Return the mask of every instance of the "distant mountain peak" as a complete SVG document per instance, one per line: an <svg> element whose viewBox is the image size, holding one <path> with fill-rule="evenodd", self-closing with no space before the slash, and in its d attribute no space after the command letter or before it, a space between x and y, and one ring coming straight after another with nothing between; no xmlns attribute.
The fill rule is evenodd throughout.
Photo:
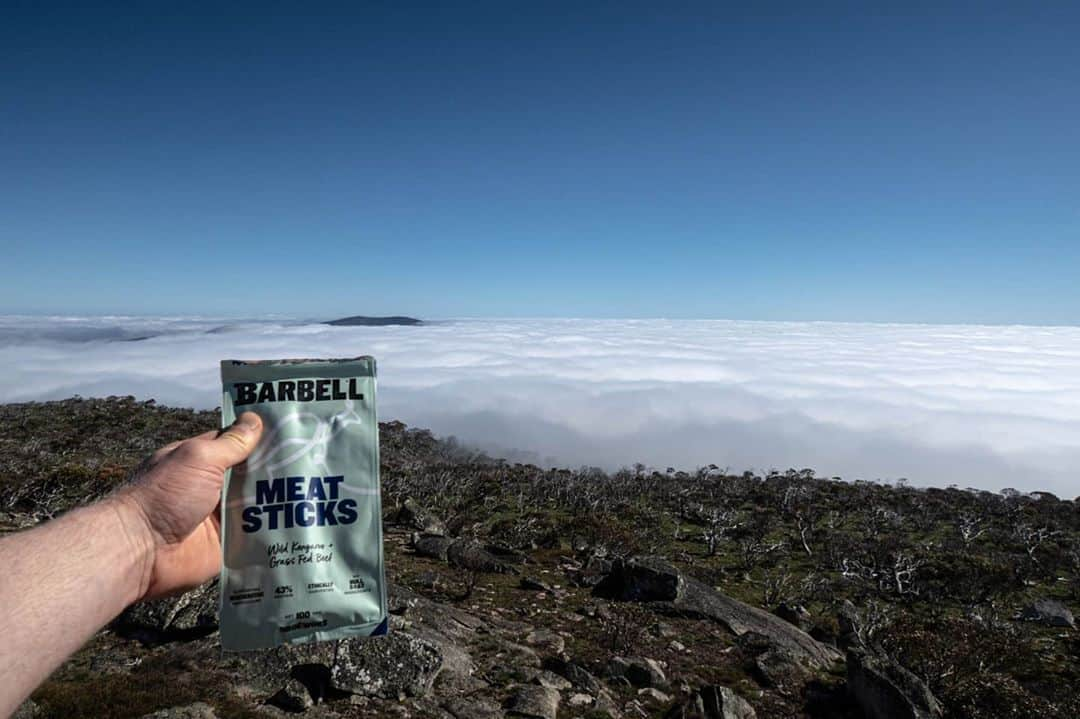
<svg viewBox="0 0 1080 719"><path fill-rule="evenodd" d="M361 316L351 316L323 322L322 324L336 326L379 326L402 325L411 326L424 324L421 320L415 318L404 316L387 316L383 317Z"/></svg>

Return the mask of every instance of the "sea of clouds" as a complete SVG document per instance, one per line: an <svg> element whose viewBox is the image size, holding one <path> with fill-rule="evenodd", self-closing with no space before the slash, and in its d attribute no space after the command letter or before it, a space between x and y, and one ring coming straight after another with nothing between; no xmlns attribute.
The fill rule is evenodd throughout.
<svg viewBox="0 0 1080 719"><path fill-rule="evenodd" d="M379 363L379 414L448 435L510 458L567 466L594 465L611 468L633 464L690 469L712 463L736 471L813 467L820 475L879 480L909 479L911 484L1050 491L1069 498L1080 493L1080 328L959 326L656 320L451 320L414 327L337 327L285 319L241 321L209 317L155 318L0 317L0 402L128 394L173 405L211 408L220 405L219 360L374 355Z"/></svg>

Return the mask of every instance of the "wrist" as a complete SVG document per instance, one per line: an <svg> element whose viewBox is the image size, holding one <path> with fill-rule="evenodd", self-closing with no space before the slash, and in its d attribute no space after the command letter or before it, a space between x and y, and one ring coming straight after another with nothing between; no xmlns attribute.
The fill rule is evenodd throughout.
<svg viewBox="0 0 1080 719"><path fill-rule="evenodd" d="M118 536L123 538L125 546L125 563L128 567L126 586L126 604L130 604L142 598L146 593L151 581L157 546L157 538L143 509L142 505L134 495L136 488L127 488L105 499L103 503L114 515L119 527Z"/></svg>

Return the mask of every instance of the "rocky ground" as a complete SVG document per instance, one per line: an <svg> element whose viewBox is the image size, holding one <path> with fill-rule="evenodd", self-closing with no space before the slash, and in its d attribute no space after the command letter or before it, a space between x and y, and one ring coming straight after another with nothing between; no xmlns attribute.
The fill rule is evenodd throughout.
<svg viewBox="0 0 1080 719"><path fill-rule="evenodd" d="M302 714L311 717L720 717L1076 717L1077 643L1070 605L1077 574L1068 555L1078 534L1075 502L1046 498L970 498L874 485L849 498L856 485L815 479L805 472L762 477L732 476L709 467L693 475L636 468L623 473L549 471L492 460L391 422L382 429L385 545L393 630L387 638L326 643L224 655L217 640L217 581L178 597L132 607L62 667L19 712L25 717L260 717ZM124 480L137 460L158 445L214 427L217 416L115 399L0 406L0 529L13 532L100 496ZM865 573L873 554L860 554L859 544L875 546L894 534L889 551ZM1049 535L1031 549L1016 526ZM867 522L829 516L846 508ZM1007 532L1016 544L1009 554L1000 547ZM873 518L877 510L901 515Z"/></svg>

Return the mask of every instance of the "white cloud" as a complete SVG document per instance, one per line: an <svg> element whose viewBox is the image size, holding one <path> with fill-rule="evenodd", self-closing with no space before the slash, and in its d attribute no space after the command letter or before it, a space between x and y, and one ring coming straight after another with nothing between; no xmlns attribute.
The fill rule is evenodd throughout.
<svg viewBox="0 0 1080 719"><path fill-rule="evenodd" d="M870 479L907 477L916 484L1045 489L1069 497L1078 494L1080 469L1080 328L944 326L641 320L461 320L416 327L338 327L277 321L231 323L215 318L0 318L0 401L129 393L183 406L212 407L220 405L219 359L373 355L379 360L381 414L495 450L562 464L628 465L634 462L684 468L713 463L733 470L812 467L821 474Z"/></svg>

